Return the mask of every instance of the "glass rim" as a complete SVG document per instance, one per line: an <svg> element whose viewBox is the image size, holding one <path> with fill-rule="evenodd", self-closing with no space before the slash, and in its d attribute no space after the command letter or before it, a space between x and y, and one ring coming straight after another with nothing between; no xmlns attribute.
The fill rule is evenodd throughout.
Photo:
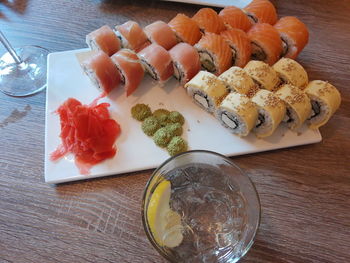
<svg viewBox="0 0 350 263"><path fill-rule="evenodd" d="M216 152L207 150L190 150L170 157L161 164L153 171L144 188L144 191L142 196L141 209L141 214L143 227L145 232L148 239L152 245L158 252L162 256L166 259L171 262L176 262L174 259L169 257L159 246L155 241L153 236L148 226L148 222L147 221L145 208L147 191L153 179L158 173L158 171L164 167L168 163L181 156L190 154L195 153L202 153L206 154L215 155L223 159L233 166L238 169L241 174L246 178L252 187L254 193L257 200L258 207L258 217L256 226L253 231L253 235L251 239L244 249L239 258L239 260L243 258L250 249L255 242L257 233L261 222L261 203L260 198L254 183L247 174L243 172L243 170L228 157Z"/></svg>

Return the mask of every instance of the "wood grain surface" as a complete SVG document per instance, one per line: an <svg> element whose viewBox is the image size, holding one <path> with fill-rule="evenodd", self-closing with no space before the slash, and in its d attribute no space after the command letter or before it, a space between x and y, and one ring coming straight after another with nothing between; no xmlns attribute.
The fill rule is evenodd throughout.
<svg viewBox="0 0 350 263"><path fill-rule="evenodd" d="M307 70L311 79L328 80L338 88L342 95L341 107L325 127L320 128L324 140L317 144L233 158L236 163L243 168L256 185L262 204L261 224L253 247L241 262L350 262L350 48L350 6L348 0L327 1L283 0L273 2L280 16L295 15L307 24L310 30L310 43L297 59ZM148 241L144 233L140 216L141 198L144 187L152 171L127 174L54 186L45 184L43 171L44 161L45 91L34 96L23 98L13 98L0 94L0 262L30 263L51 262L164 262ZM111 1L84 0L67 1L21 0L5 1L0 2L0 28L15 46L30 44L40 45L53 51L63 51L85 47L84 39L86 34L104 24L114 25L132 19L144 26L155 20L168 21L180 11L192 16L200 6L154 1Z"/></svg>

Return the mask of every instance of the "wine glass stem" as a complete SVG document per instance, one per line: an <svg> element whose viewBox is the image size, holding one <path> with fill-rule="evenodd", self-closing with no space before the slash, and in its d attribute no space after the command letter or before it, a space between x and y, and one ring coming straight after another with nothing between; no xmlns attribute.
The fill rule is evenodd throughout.
<svg viewBox="0 0 350 263"><path fill-rule="evenodd" d="M18 65L19 64L23 62L22 60L17 54L12 46L1 31L0 29L0 40L1 42L4 46L15 61Z"/></svg>

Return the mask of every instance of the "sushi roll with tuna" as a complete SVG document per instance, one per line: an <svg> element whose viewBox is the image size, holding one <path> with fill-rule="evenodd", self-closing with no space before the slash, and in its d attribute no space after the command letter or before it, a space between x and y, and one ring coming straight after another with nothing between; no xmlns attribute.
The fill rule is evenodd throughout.
<svg viewBox="0 0 350 263"><path fill-rule="evenodd" d="M279 90L275 92L275 95L285 102L286 106L286 113L285 118L282 120L287 123L288 127L292 130L297 130L307 119L310 116L312 107L309 99L305 92L301 91L298 87L288 84L283 84Z"/></svg>
<svg viewBox="0 0 350 263"><path fill-rule="evenodd" d="M334 86L327 82L319 80L314 80L309 83L304 91L308 96L310 98L312 107L311 115L307 121L311 129L316 129L327 123L331 117L339 107L341 102L341 96L338 90Z"/></svg>
<svg viewBox="0 0 350 263"><path fill-rule="evenodd" d="M225 84L214 75L212 73L204 71L200 71L198 74L187 83L185 85L187 92L194 102L201 107L207 111L213 113L224 97L228 94L228 90L226 88Z"/></svg>
<svg viewBox="0 0 350 263"><path fill-rule="evenodd" d="M169 25L162 21L157 21L147 25L144 29L144 31L148 38L152 43L155 43L163 47L167 50L171 49L174 46L178 43L177 39L175 34Z"/></svg>
<svg viewBox="0 0 350 263"><path fill-rule="evenodd" d="M300 89L304 89L308 83L308 75L304 68L297 62L295 60L287 58L281 58L279 61L274 64L272 68L277 72L280 78L283 83L291 84L300 88Z"/></svg>
<svg viewBox="0 0 350 263"><path fill-rule="evenodd" d="M255 105L249 98L242 94L236 93L229 93L220 104L217 109L215 113L215 117L219 120L221 124L225 127L231 132L239 136L247 136L249 133L255 126L258 116L258 111Z"/></svg>
<svg viewBox="0 0 350 263"><path fill-rule="evenodd" d="M284 102L282 101L270 91L261 89L253 96L251 100L255 103L258 109L258 118L253 131L259 139L260 138L267 137L273 134L273 133L283 119L286 112L286 108Z"/></svg>
<svg viewBox="0 0 350 263"><path fill-rule="evenodd" d="M92 49L90 50L95 50L99 51L100 50L104 52L109 56L113 55L115 53L121 48L121 44L119 38L118 38L110 27L106 25L105 25L100 28L90 33L86 36L86 41L87 45Z"/></svg>
<svg viewBox="0 0 350 263"><path fill-rule="evenodd" d="M274 69L267 64L261 61L251 61L243 68L254 81L258 86L259 88L266 89L270 91L275 91L280 83L280 80L277 73L274 70Z"/></svg>
<svg viewBox="0 0 350 263"><path fill-rule="evenodd" d="M143 30L137 22L133 21L128 21L124 23L125 24L115 26L115 33L120 40L123 48L127 48L136 51L134 52L138 52L150 44L150 42L147 37L147 36Z"/></svg>

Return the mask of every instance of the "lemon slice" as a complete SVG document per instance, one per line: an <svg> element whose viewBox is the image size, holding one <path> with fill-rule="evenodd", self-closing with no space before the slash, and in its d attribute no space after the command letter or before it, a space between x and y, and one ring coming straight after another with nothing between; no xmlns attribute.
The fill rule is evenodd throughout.
<svg viewBox="0 0 350 263"><path fill-rule="evenodd" d="M178 246L182 242L183 238L182 231L181 219L180 215L176 212L170 209L169 203L170 199L171 191L171 185L168 180L164 180L157 186L152 195L149 203L147 209L147 219L152 233L157 243L161 246L165 246L171 248Z"/></svg>

